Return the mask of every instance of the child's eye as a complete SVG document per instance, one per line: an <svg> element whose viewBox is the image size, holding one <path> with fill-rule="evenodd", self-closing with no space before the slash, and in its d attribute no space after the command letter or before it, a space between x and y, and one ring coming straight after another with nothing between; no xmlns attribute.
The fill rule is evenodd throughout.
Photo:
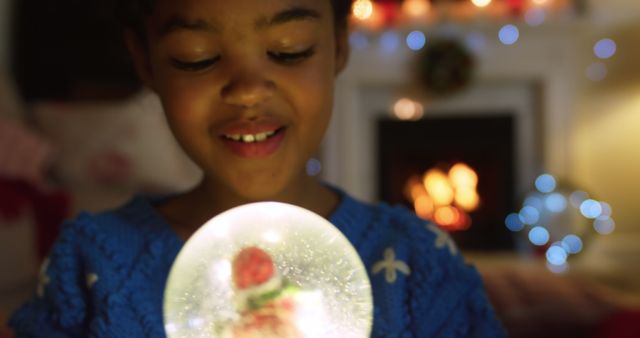
<svg viewBox="0 0 640 338"><path fill-rule="evenodd" d="M315 48L312 47L308 49L300 52L293 53L277 52L267 52L268 56L273 60L279 63L286 64L294 64L302 61L312 56L315 52Z"/></svg>
<svg viewBox="0 0 640 338"><path fill-rule="evenodd" d="M195 62L189 62L183 61L176 59L171 60L172 65L176 68L183 71L189 71L193 72L203 70L215 64L220 60L220 56L204 60Z"/></svg>

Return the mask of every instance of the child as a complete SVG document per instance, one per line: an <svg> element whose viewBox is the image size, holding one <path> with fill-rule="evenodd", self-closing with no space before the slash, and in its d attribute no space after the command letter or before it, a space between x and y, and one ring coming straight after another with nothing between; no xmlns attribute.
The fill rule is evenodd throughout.
<svg viewBox="0 0 640 338"><path fill-rule="evenodd" d="M334 79L346 64L348 53L346 22L350 7L349 0L127 0L123 9L127 25L127 41L141 80L160 96L170 128L185 151L205 173L201 183L189 192L160 200L137 197L120 209L95 215L83 214L67 224L42 271L37 297L16 313L11 322L19 337L163 337L162 298L167 274L181 246L198 227L213 216L232 207L253 201L274 200L299 205L326 217L342 231L358 251L371 277L374 301L373 337L478 337L497 338L505 336L485 296L481 280L475 270L466 266L450 239L434 226L425 223L404 209L361 203L336 188L329 187L305 174L305 164L320 143L331 115Z"/></svg>

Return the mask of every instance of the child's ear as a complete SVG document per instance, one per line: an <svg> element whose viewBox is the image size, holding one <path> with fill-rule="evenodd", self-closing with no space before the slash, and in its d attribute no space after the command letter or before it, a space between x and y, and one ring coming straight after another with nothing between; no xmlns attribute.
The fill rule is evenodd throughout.
<svg viewBox="0 0 640 338"><path fill-rule="evenodd" d="M349 31L347 27L340 27L336 32L336 64L335 75L339 74L346 66L349 59L350 53L350 47L348 41L348 31Z"/></svg>
<svg viewBox="0 0 640 338"><path fill-rule="evenodd" d="M149 57L147 51L140 38L136 33L130 30L125 30L125 41L133 62L133 65L138 76L145 86L153 90L151 68L149 62Z"/></svg>

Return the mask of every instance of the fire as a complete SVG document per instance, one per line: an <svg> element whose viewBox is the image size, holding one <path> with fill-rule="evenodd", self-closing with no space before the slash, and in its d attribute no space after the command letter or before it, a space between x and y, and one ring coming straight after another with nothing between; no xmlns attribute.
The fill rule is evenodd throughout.
<svg viewBox="0 0 640 338"><path fill-rule="evenodd" d="M480 197L477 190L478 174L470 167L463 163L456 163L446 172L438 168L434 168L426 171L422 178L413 175L407 182L405 188L405 196L414 206L416 214L423 219L432 221L448 230L467 230L471 225L471 220L469 213L480 208Z"/></svg>

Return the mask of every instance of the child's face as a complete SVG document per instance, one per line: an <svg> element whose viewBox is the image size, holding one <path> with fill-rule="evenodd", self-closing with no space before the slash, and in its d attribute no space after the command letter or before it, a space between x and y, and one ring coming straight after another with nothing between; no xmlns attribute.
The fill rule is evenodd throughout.
<svg viewBox="0 0 640 338"><path fill-rule="evenodd" d="M147 85L158 93L163 103L168 121L176 137L191 158L205 171L206 179L230 192L248 199L263 199L277 197L303 177L306 162L319 145L328 124L332 108L334 77L344 64L346 57L345 32L336 33L330 0L159 0L147 25L148 51L134 47L134 56L140 72Z"/></svg>

